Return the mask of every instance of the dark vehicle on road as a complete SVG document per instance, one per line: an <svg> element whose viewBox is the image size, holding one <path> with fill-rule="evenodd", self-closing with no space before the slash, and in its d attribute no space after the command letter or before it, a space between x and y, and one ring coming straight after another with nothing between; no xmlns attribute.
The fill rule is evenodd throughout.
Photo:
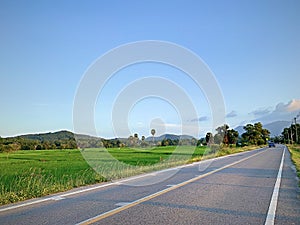
<svg viewBox="0 0 300 225"><path fill-rule="evenodd" d="M275 143L270 141L269 143L269 147L275 147Z"/></svg>

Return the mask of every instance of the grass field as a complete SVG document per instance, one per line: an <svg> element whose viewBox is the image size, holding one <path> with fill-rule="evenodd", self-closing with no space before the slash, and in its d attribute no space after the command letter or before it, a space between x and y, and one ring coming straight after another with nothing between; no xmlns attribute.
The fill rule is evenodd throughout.
<svg viewBox="0 0 300 225"><path fill-rule="evenodd" d="M291 156L292 160L294 163L297 170L297 174L300 179L300 145L288 145L289 151L291 152ZM300 187L300 183L299 181L299 185Z"/></svg>
<svg viewBox="0 0 300 225"><path fill-rule="evenodd" d="M205 155L210 158L242 151L249 149L240 148L225 148L213 154L204 154L207 147L180 146L182 147L169 146L150 149L113 148L109 150L109 154L103 149L86 149L81 151L77 150L50 150L28 151L21 151L10 153L0 153L0 168L1 172L0 179L0 204L6 204L28 199L42 196L71 189L75 187L126 177L152 171L171 167L200 160Z"/></svg>
<svg viewBox="0 0 300 225"><path fill-rule="evenodd" d="M66 190L76 187L101 181L102 179L86 162L78 150L46 150L44 151L20 151L8 154L4 153L0 153L0 167L1 171L0 180L0 203L5 204L31 198L43 196L48 194Z"/></svg>

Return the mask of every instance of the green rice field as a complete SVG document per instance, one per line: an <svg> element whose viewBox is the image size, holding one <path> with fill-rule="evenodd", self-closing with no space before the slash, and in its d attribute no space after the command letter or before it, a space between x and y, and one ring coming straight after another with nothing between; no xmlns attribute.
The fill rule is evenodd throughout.
<svg viewBox="0 0 300 225"><path fill-rule="evenodd" d="M6 204L68 190L77 187L131 176L143 173L172 167L201 160L204 154L213 157L226 154L230 154L239 151L244 151L240 148L224 149L216 154L207 154L207 147L179 146L165 146L167 147L145 148L139 148L135 149L129 148L114 148L108 149L109 155L106 149L101 149L67 150L36 150L20 151L8 153L0 153L0 168L1 172L0 179L0 204Z"/></svg>

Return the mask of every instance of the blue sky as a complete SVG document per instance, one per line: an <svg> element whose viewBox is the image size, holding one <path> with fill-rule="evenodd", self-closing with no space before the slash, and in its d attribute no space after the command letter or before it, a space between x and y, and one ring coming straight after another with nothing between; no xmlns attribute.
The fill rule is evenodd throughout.
<svg viewBox="0 0 300 225"><path fill-rule="evenodd" d="M112 49L124 44L144 40L160 40L174 43L189 49L200 57L213 72L223 94L227 114L226 121L231 127L259 120L266 123L278 120L291 120L300 110L300 13L300 1L283 1L9 1L1 0L0 5L0 82L1 86L0 93L1 110L0 115L0 136L11 136L19 134L53 131L64 129L73 130L73 105L76 92L82 78L89 67L96 59ZM150 127L155 127L159 133L167 132L180 133L180 126L184 121L190 128L190 134L196 135L193 122L199 122L200 135L213 129L211 111L205 95L184 73L166 65L144 63L130 66L114 74L100 93L95 104L95 125L99 136L106 137L127 136L131 133L148 136ZM166 100L153 97L145 98L131 107L126 121L130 131L123 130L121 124L114 133L112 126L111 112L119 93L131 83L139 79L152 76L164 78L175 83L188 94L197 112L197 118L182 118L171 104Z"/></svg>

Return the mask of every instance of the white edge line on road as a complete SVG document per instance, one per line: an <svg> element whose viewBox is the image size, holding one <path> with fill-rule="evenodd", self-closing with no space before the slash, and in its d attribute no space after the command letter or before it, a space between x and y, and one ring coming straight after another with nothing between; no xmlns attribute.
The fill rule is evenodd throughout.
<svg viewBox="0 0 300 225"><path fill-rule="evenodd" d="M103 185L89 188L81 190L71 192L63 194L50 197L46 198L44 198L19 204L3 208L0 208L0 212L2 212L18 208L32 205L37 204L48 201L51 201L59 199L64 199L64 197L90 191L93 190L103 188L109 186L114 185L114 183L109 183Z"/></svg>
<svg viewBox="0 0 300 225"><path fill-rule="evenodd" d="M118 202L120 203L116 203L115 205L121 207L119 206L124 206L130 204L132 202Z"/></svg>
<svg viewBox="0 0 300 225"><path fill-rule="evenodd" d="M64 197L59 196L55 196L50 199L56 201L57 201L65 199Z"/></svg>
<svg viewBox="0 0 300 225"><path fill-rule="evenodd" d="M36 204L51 200L51 198L45 198L47 199L42 199L36 200L33 202L29 202L16 205L8 207L7 207L0 209L0 212L7 211L9 210L18 208L28 206L34 204Z"/></svg>
<svg viewBox="0 0 300 225"><path fill-rule="evenodd" d="M276 210L278 201L278 198L280 186L282 174L284 159L286 146L284 148L280 165L277 177L276 182L274 186L273 192L267 215L265 223L265 225L273 225L275 221Z"/></svg>
<svg viewBox="0 0 300 225"><path fill-rule="evenodd" d="M142 198L136 200L130 203L125 205L108 211L100 214L94 217L88 219L81 222L77 223L77 225L86 225L94 223L100 220L108 217L113 215L130 208L139 204L147 201L159 196L183 186L188 184L215 173L242 162L247 160L264 152L266 151L259 151L259 152L252 155L248 156L247 157L234 162L226 165L222 167L211 171L204 174L198 175L197 177L190 179L178 184L174 185L162 190L146 196Z"/></svg>
<svg viewBox="0 0 300 225"><path fill-rule="evenodd" d="M118 185L123 184L126 182L142 178L149 176L153 176L152 174L162 173L165 172L173 170L180 170L178 169L194 166L203 163L211 161L218 160L235 155L245 154L246 153L250 151L245 151L247 152L241 152L236 154L221 156L222 157L213 158L189 164L177 166L177 167L170 168L159 171L155 171L153 172L135 176L133 177L122 179L105 184L101 184L93 187L87 188L80 190L73 191L58 195L30 201L28 202L18 204L6 207L0 208L0 212L2 212L15 209L32 205L37 204L48 201L52 201L56 199L62 199L69 196L78 194L95 190L114 185ZM262 148L251 151L257 151L262 150L265 148Z"/></svg>

